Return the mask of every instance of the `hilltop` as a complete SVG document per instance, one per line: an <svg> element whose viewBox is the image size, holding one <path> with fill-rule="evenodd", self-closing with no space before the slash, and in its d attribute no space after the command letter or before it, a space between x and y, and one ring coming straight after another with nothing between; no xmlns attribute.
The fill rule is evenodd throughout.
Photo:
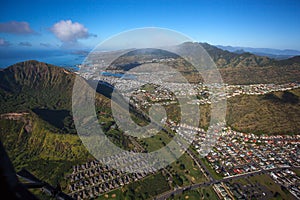
<svg viewBox="0 0 300 200"><path fill-rule="evenodd" d="M268 83L278 83L278 84L290 82L298 82L300 79L300 67L299 56L297 56L283 60L277 60L264 56L258 56L254 54L245 52L240 54L241 53L235 53L224 50L206 43L200 43L203 47L208 53L216 64L222 76L224 82L230 84L245 84Z"/></svg>
<svg viewBox="0 0 300 200"><path fill-rule="evenodd" d="M21 111L28 109L32 109L36 107L52 109L70 109L71 105L69 99L71 95L73 82L74 82L74 73L70 72L65 69L48 64L32 60L15 64L0 71L0 94L3 98L0 99L1 104L7 106L1 106L0 113Z"/></svg>

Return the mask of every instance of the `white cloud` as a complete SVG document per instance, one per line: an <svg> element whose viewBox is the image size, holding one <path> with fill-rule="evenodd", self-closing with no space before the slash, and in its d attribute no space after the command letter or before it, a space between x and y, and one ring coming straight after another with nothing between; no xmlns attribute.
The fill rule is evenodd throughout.
<svg viewBox="0 0 300 200"><path fill-rule="evenodd" d="M50 29L50 30L61 42L66 43L77 43L78 39L82 39L87 38L91 36L96 36L89 33L88 30L84 25L77 22L73 22L70 20L61 20L53 25Z"/></svg>
<svg viewBox="0 0 300 200"><path fill-rule="evenodd" d="M34 34L35 32L35 31L31 29L29 23L27 22L9 21L11 22L0 23L0 32L6 33L19 34Z"/></svg>
<svg viewBox="0 0 300 200"><path fill-rule="evenodd" d="M0 38L0 47L6 47L11 45L11 43L10 42L5 40L6 39Z"/></svg>

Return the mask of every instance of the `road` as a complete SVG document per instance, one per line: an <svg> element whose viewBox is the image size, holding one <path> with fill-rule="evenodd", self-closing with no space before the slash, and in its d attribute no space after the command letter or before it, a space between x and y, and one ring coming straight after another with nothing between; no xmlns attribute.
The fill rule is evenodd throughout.
<svg viewBox="0 0 300 200"><path fill-rule="evenodd" d="M255 171L242 174L235 175L226 177L220 180L211 180L206 182L200 183L195 184L187 186L175 188L174 190L171 190L159 195L154 198L156 200L164 200L172 196L173 195L175 195L183 193L185 191L196 189L202 187L210 186L214 184L231 181L232 180L249 177L251 176L265 174L274 171L290 168L290 169L294 167L283 167L281 168L279 167L277 168L262 170ZM299 169L299 167L295 167L298 169Z"/></svg>

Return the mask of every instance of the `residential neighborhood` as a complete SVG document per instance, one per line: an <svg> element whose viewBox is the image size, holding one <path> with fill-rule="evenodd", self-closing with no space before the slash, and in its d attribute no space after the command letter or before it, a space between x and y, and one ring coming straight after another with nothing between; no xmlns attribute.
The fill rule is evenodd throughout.
<svg viewBox="0 0 300 200"><path fill-rule="evenodd" d="M134 173L128 174L124 172L118 170L112 169L96 160L91 161L84 164L78 165L73 166L73 172L66 177L69 182L68 190L70 191L69 195L76 199L90 199L99 196L104 193L115 189L121 187L126 184L139 180L152 173L147 174L142 172L140 173Z"/></svg>
<svg viewBox="0 0 300 200"><path fill-rule="evenodd" d="M185 82L178 82L174 81L179 75L174 72L165 71L153 72L142 72L136 71L124 73L124 72L117 70L109 70L106 72L98 72L97 67L97 74L92 66L91 72L87 71L80 72L80 75L87 79L109 83L113 87L117 89L123 96L126 99L137 107L147 108L154 104L169 105L178 103L177 98L189 98L188 104L196 104L198 105L209 104L234 97L241 95L261 95L278 91L287 91L298 88L300 87L300 82L294 82L283 84L260 84L238 85L233 85L218 83L211 84L201 83L196 84Z"/></svg>
<svg viewBox="0 0 300 200"><path fill-rule="evenodd" d="M263 185L255 184L250 181L246 184L234 181L244 179L247 183L248 177L259 175L266 175L287 190L297 199L300 193L299 178L295 171L300 169L300 135L269 135L238 132L225 125L225 122L214 124L206 130L183 123L179 123L166 118L161 121L182 139L174 141L184 148L183 141L193 144L187 149L187 153L207 179L207 181L196 185L187 186L183 189L179 187L174 191L181 192L206 184L211 186L219 199L246 199L253 198L260 199L271 198L272 194ZM201 105L228 99L240 95L262 95L277 91L286 91L299 88L300 83L271 84L233 85L223 84L197 84L168 82L163 84L163 79L172 77L173 73L148 73L132 72L126 75L113 71L93 76L88 73L81 75L106 82L119 91L135 107L144 109L150 107L154 104L167 105L178 103L177 97L188 99L188 104ZM93 160L84 164L73 166L72 173L66 176L69 194L76 199L86 199L95 198L111 191L121 188L125 185L138 181L152 174L158 173L156 169L148 169L147 164L142 158L132 158L127 153L99 160ZM112 161L120 166L124 165L124 170L115 169L105 164ZM140 172L128 173L129 168L147 169ZM156 199L165 199L175 192L169 192ZM156 77L164 77L160 80ZM172 138L172 134L167 135ZM168 175L168 170L164 169Z"/></svg>
<svg viewBox="0 0 300 200"><path fill-rule="evenodd" d="M256 191L256 185L245 187L239 183L231 182L229 180L241 179L259 174L267 174L277 183L288 190L295 198L299 198L300 190L299 182L300 178L293 170L300 169L300 154L299 150L300 140L300 135L257 135L235 131L228 127L221 129L219 135L215 135L218 140L210 151L204 158L208 162L203 162L202 157L203 149L208 147L203 145L207 134L203 129L189 126L185 124L180 124L171 128L188 142L194 138L192 145L192 149L188 151L188 155L191 156L195 163L198 163L198 167L207 178L207 184L211 184L219 199L245 199L250 194L255 196L258 200L268 196L260 196L264 193ZM71 196L76 199L88 199L100 196L110 191L120 188L125 185L140 180L149 175L157 173L154 168L152 172L128 173L110 168L104 164L112 158L108 158L100 162L96 160L91 161L84 164L73 166L73 172L66 177L69 183L68 188ZM126 158L126 155L115 156L115 159ZM143 161L131 162L132 165L139 164ZM215 175L209 172L208 168L212 169ZM198 155L192 152L198 152ZM271 195L266 192L265 195Z"/></svg>

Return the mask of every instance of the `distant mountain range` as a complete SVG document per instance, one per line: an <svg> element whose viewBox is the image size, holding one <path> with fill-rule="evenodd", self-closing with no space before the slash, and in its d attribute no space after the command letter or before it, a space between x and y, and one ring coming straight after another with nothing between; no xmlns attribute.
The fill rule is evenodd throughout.
<svg viewBox="0 0 300 200"><path fill-rule="evenodd" d="M297 56L282 60L273 59L266 56L260 56L250 53L245 52L241 53L236 53L221 49L207 43L200 43L214 61L220 72L225 82L229 84L243 84L266 83L275 83L298 82L300 79L300 56ZM184 60L176 55L165 52L166 51L152 49L142 50L139 49L123 55L114 61L108 69L122 70L127 71L142 64L145 60L151 60L160 53L160 58L173 58L173 61L167 61L168 66L175 66L177 70L181 72L190 82L199 82L203 81L202 77L196 72L194 67ZM195 48L198 43L187 42L180 45L179 48Z"/></svg>
<svg viewBox="0 0 300 200"><path fill-rule="evenodd" d="M238 53L228 51L209 44L207 43L200 43L202 46L208 53L212 58L216 64L218 68L231 67L259 67L269 65L275 60L265 56L257 56L257 55L246 52Z"/></svg>
<svg viewBox="0 0 300 200"><path fill-rule="evenodd" d="M265 48L261 48L243 47L226 46L220 45L214 45L217 47L221 49L240 54L243 53L247 52L252 53L256 55L263 56L267 56L271 58L278 59L286 59L294 56L298 56L300 55L300 51L296 50L288 49L281 50L279 49Z"/></svg>

